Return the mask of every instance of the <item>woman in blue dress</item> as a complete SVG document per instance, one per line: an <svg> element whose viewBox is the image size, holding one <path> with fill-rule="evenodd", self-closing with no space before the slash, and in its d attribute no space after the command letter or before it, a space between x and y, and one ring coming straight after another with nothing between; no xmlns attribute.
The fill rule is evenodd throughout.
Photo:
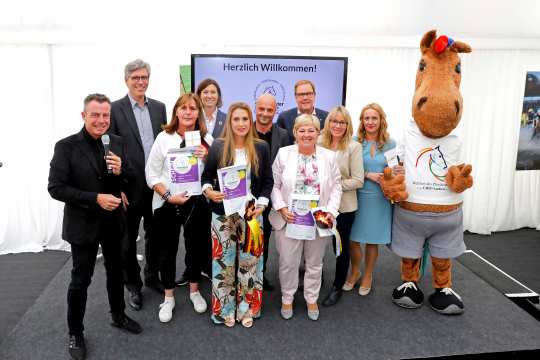
<svg viewBox="0 0 540 360"><path fill-rule="evenodd" d="M391 243L391 231L392 206L382 193L379 182L383 175L383 169L388 166L384 153L397 145L391 140L387 128L386 115L381 106L375 103L367 105L361 110L360 121L357 137L363 148L363 162L365 174L364 187L357 190L358 207L351 232L350 241L351 271L346 282L343 286L343 290L348 291L352 290L358 281L360 282L359 295L363 296L368 295L372 287L373 271L378 255L378 245ZM360 270L360 264L364 255L364 273L362 277ZM365 250L363 251L361 244L365 244Z"/></svg>

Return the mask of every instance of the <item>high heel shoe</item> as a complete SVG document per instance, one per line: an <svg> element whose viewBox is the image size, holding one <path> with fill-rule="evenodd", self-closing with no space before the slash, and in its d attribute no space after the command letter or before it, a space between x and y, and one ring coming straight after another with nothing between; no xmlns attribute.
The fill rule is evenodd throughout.
<svg viewBox="0 0 540 360"><path fill-rule="evenodd" d="M360 272L358 277L352 284L346 281L342 287L342 290L345 291L350 291L360 282L362 275Z"/></svg>
<svg viewBox="0 0 540 360"><path fill-rule="evenodd" d="M370 287L366 287L360 286L359 291L358 289L358 294L361 296L367 296L369 294L373 287L373 279L372 279Z"/></svg>

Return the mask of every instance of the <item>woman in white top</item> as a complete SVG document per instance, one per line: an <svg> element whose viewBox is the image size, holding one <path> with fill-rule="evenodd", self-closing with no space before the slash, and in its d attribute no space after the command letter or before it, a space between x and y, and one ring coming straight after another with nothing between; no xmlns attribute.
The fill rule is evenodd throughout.
<svg viewBox="0 0 540 360"><path fill-rule="evenodd" d="M186 251L186 274L190 283L190 298L196 312L201 313L205 312L207 308L206 302L199 292L198 285L201 280L201 271L204 260L204 241L200 240L210 238L209 227L210 220L208 206L203 195L189 196L185 193L173 194L169 191L170 185L170 167L167 161L167 154L169 150L185 147L185 132L199 130L201 137L201 144L196 149L194 155L203 161L208 153L208 146L204 141L206 130L205 124L202 118L202 107L198 96L189 92L179 97L175 104L171 122L163 127L163 131L157 136L150 153L146 168L146 179L149 187L154 190L154 194L152 206L154 214L152 229L150 234L160 249L160 262L159 266L160 276L165 289L165 295L164 302L160 305L159 318L161 322L169 322L172 317L172 312L175 306L174 291L175 286L176 258L181 227L183 227Z"/></svg>
<svg viewBox="0 0 540 360"><path fill-rule="evenodd" d="M270 152L267 143L257 138L250 107L244 103L233 103L229 109L222 138L215 140L210 150L202 177L203 192L210 201L212 212L211 232L212 237L212 320L217 324L224 324L229 327L235 326L235 318L246 327L252 327L253 319L260 316L262 301L263 277L263 257L264 243L262 232L262 213L268 204L273 184L270 162ZM217 171L222 168L234 165L246 165L245 171L238 177L240 182L245 181L248 194L256 199L254 209L249 208L243 217L236 213L226 216L223 205L224 195L220 188ZM246 225L246 220L258 218L258 225L251 222Z"/></svg>

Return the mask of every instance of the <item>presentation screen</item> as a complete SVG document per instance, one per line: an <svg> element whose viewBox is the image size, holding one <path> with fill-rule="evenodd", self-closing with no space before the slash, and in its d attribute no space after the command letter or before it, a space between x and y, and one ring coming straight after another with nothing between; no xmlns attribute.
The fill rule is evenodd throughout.
<svg viewBox="0 0 540 360"><path fill-rule="evenodd" d="M211 78L217 81L221 88L223 105L220 109L225 113L231 103L239 101L247 102L253 108L257 97L264 93L270 93L276 98L277 106L275 121L280 112L296 106L294 91L294 83L299 80L310 80L315 84L316 90L315 106L326 111L338 105L345 105L347 70L348 59L344 57L314 57L292 56L244 55L223 55L191 54L192 89L193 93L201 81L207 78Z"/></svg>

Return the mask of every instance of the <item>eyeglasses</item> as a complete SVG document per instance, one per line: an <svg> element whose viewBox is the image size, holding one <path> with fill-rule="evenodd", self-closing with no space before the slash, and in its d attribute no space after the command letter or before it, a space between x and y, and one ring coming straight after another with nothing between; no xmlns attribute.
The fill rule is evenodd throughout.
<svg viewBox="0 0 540 360"><path fill-rule="evenodd" d="M302 93L296 93L295 96L300 97L310 97L314 96L315 93L313 92L306 92Z"/></svg>
<svg viewBox="0 0 540 360"><path fill-rule="evenodd" d="M343 121L330 120L331 124L335 125L336 126L346 127L347 126L347 122Z"/></svg>
<svg viewBox="0 0 540 360"><path fill-rule="evenodd" d="M141 81L145 82L149 80L149 76L134 76L130 77L130 81L131 80L135 82L137 82Z"/></svg>

